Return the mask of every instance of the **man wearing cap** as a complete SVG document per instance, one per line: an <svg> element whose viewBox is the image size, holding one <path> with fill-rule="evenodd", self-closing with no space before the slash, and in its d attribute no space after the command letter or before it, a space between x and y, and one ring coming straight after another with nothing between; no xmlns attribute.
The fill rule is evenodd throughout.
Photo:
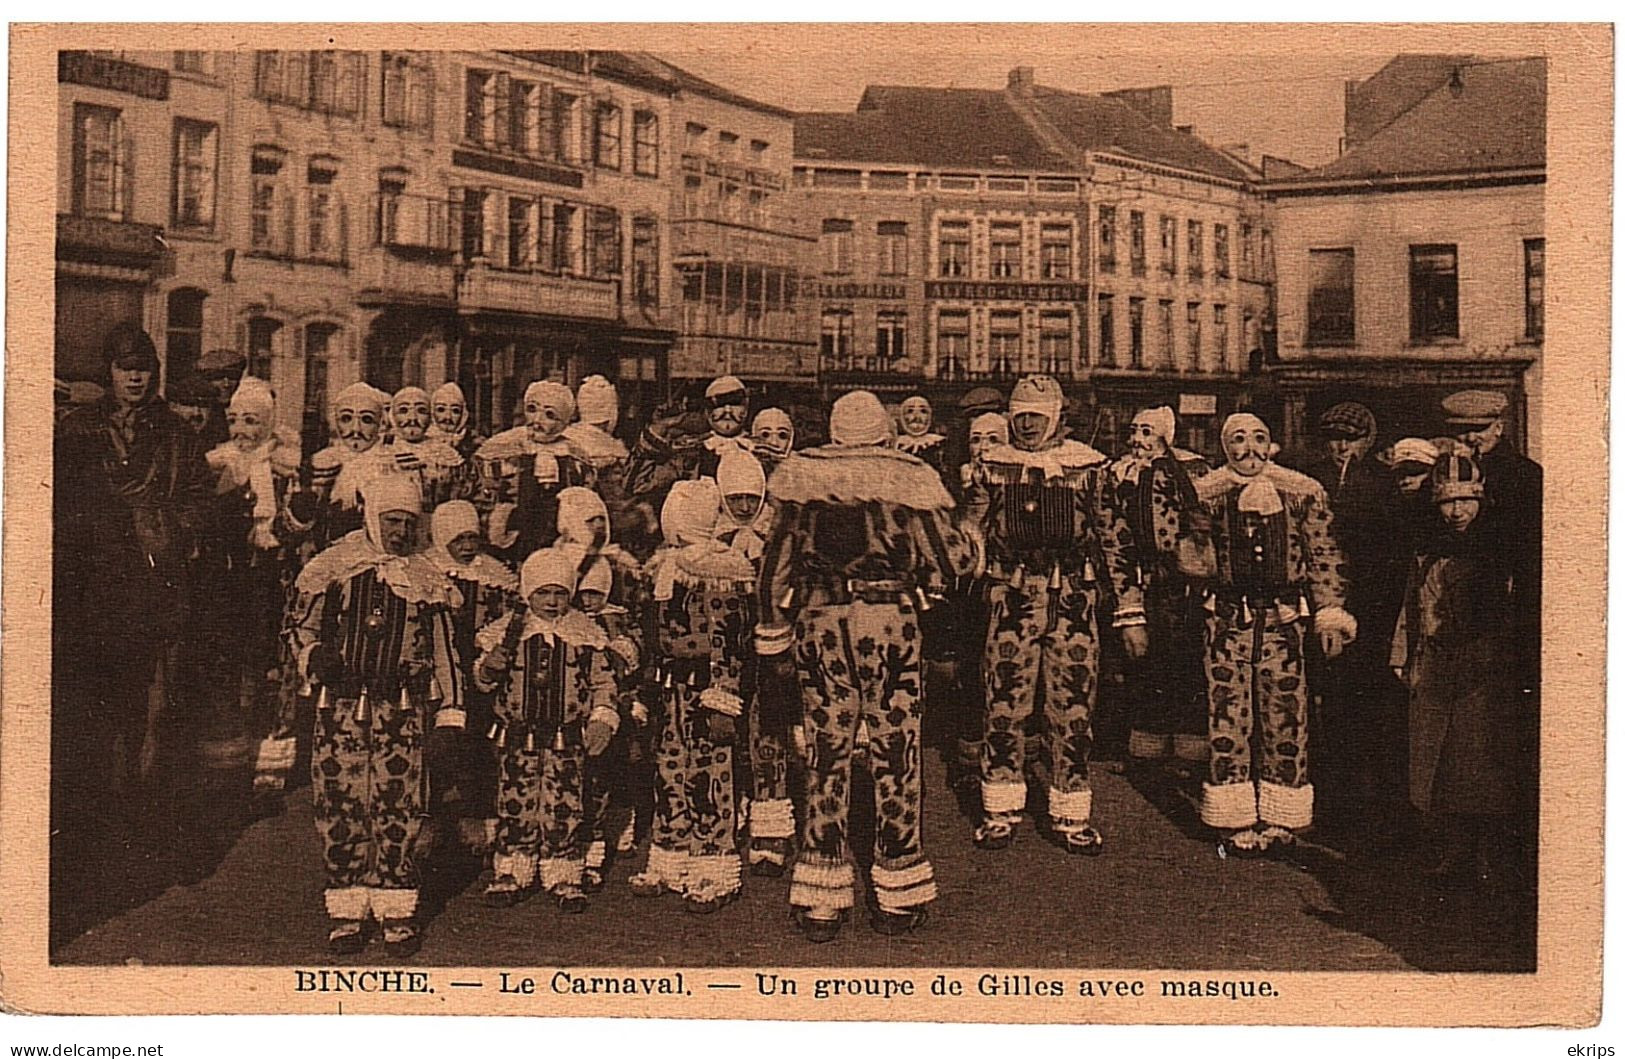
<svg viewBox="0 0 1625 1059"><path fill-rule="evenodd" d="M1322 485L1332 512L1337 541L1344 555L1347 590L1345 606L1361 629L1376 630L1390 627L1393 617L1384 604L1385 597L1396 597L1403 589L1404 571L1389 568L1396 539L1388 478L1373 452L1378 427L1374 414L1363 404L1347 400L1328 407L1318 420L1324 451L1304 469ZM1351 826L1377 819L1375 801L1381 797L1380 748L1396 720L1383 705L1392 700L1392 679L1380 635L1358 639L1333 662L1316 652L1308 658L1319 745L1316 768L1320 780L1319 819L1326 824Z"/></svg>
<svg viewBox="0 0 1625 1059"><path fill-rule="evenodd" d="M384 473L363 485L365 525L310 560L295 582L297 595L289 621L289 639L304 675L319 686L312 763L314 804L326 875L325 903L330 922L328 948L335 954L355 954L365 947L369 917L380 925L387 956L410 957L421 945L416 919L419 873L413 846L424 815L424 745L431 728L463 728L462 673L452 612L461 602L447 578L420 548L421 497L414 477Z"/></svg>
<svg viewBox="0 0 1625 1059"><path fill-rule="evenodd" d="M859 390L837 399L830 414L830 444L792 454L774 472L767 491L781 509L763 558L756 648L773 680L788 679L790 664L799 678L808 755L807 799L789 897L803 932L813 942L832 941L854 900L854 863L847 839L853 746L864 726L869 734L876 814L872 927L885 934L901 934L920 926L938 890L922 845L921 729L919 625L920 594L940 591L955 578L972 572L979 558L976 542L951 525L952 499L930 466L894 449L894 422L874 393Z"/></svg>
<svg viewBox="0 0 1625 1059"><path fill-rule="evenodd" d="M164 396L171 409L201 435L212 423L211 413L215 407L215 391L208 381L196 374L191 374L167 384Z"/></svg>
<svg viewBox="0 0 1625 1059"><path fill-rule="evenodd" d="M1143 596L1149 639L1148 655L1131 670L1129 755L1138 761L1172 758L1186 764L1206 765L1207 757L1205 690L1202 675L1203 618L1200 597L1177 567L1177 541L1181 519L1197 503L1193 484L1212 470L1201 456L1173 446L1177 418L1171 406L1140 410L1130 423L1128 451L1111 466L1118 507L1125 514L1133 534L1133 564Z"/></svg>
<svg viewBox="0 0 1625 1059"><path fill-rule="evenodd" d="M1147 644L1145 613L1130 562L1132 531L1114 501L1105 455L1062 434L1064 397L1058 381L1047 375L1029 375L1016 384L1009 403L1012 444L991 446L972 471L964 524L987 541L987 577L990 614L984 666L989 708L981 758L983 821L974 835L980 849L1008 848L1027 803L1024 725L1033 712L1042 683L1045 715L1044 746L1048 776L1048 814L1054 835L1069 853L1099 854L1104 840L1092 823L1092 793L1088 771L1100 654L1097 608L1107 593L1117 602L1110 627L1120 630L1131 658L1143 657Z"/></svg>
<svg viewBox="0 0 1625 1059"><path fill-rule="evenodd" d="M136 323L115 327L104 342L108 389L98 401L73 409L57 423L55 436L53 657L58 660L53 711L53 813L68 842L88 840L87 859L61 862L69 889L82 882L115 889L125 883L102 873L118 839L153 838L159 829L139 819L159 786L165 729L172 721L190 580L189 563L210 481L197 434L158 397L159 362L153 341ZM97 819L131 816L124 834L90 836Z"/></svg>
<svg viewBox="0 0 1625 1059"><path fill-rule="evenodd" d="M210 414L204 430L205 446L211 448L227 439L225 411L247 366L247 360L241 353L231 349L215 349L205 353L197 360L196 375L207 383L213 395Z"/></svg>
<svg viewBox="0 0 1625 1059"><path fill-rule="evenodd" d="M678 408L663 409L642 433L632 451L627 465L626 490L633 499L660 506L673 481L714 476L722 453L733 450L754 451L749 437L744 433L749 413L749 394L743 383L735 376L721 376L705 387L705 421L709 432L702 437L681 433L690 414Z"/></svg>
<svg viewBox="0 0 1625 1059"><path fill-rule="evenodd" d="M574 392L561 383L544 380L531 383L525 391L523 403L524 424L498 433L481 445L477 453L484 484L481 494L492 502L488 527L489 539L504 557L519 561L554 542L557 535L558 493L572 486L595 487L597 475L587 455L564 434L576 412Z"/></svg>
<svg viewBox="0 0 1625 1059"><path fill-rule="evenodd" d="M1202 792L1202 822L1226 833L1225 847L1232 856L1258 856L1278 844L1288 844L1313 821L1314 791L1308 777L1310 734L1304 662L1304 622L1310 618L1323 654L1334 659L1355 637L1358 625L1345 608L1344 560L1332 531L1332 513L1318 481L1273 462L1277 448L1267 425L1251 413L1235 413L1220 428L1227 464L1196 482L1198 507L1187 516L1185 537L1179 543L1180 569L1205 588L1208 609L1205 666L1208 693L1209 775Z"/></svg>

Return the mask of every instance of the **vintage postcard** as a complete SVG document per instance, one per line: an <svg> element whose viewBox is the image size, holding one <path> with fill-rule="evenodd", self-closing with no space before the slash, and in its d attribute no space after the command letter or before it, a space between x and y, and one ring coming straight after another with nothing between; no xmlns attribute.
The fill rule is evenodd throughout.
<svg viewBox="0 0 1625 1059"><path fill-rule="evenodd" d="M1604 620L1613 34L1602 25L469 25L164 25L12 27L6 379L0 1000L12 1011L75 1013L385 1013L1016 1022L1589 1026L1601 1015Z"/></svg>

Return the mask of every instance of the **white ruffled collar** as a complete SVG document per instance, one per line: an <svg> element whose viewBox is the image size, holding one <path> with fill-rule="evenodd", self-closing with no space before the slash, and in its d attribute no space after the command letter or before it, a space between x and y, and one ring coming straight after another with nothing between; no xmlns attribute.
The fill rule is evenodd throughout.
<svg viewBox="0 0 1625 1059"><path fill-rule="evenodd" d="M377 577L406 602L428 605L446 604L461 606L461 594L426 554L419 552L404 556L396 556L383 551L373 544L364 529L351 532L310 560L297 577L296 586L299 592L314 595L368 570L374 571Z"/></svg>
<svg viewBox="0 0 1625 1059"><path fill-rule="evenodd" d="M987 464L1000 464L1040 470L1047 479L1062 477L1069 472L1081 470L1104 463L1107 459L1104 455L1090 446L1072 439L1066 439L1040 451L1021 450L1007 443L996 443L985 452L982 458Z"/></svg>

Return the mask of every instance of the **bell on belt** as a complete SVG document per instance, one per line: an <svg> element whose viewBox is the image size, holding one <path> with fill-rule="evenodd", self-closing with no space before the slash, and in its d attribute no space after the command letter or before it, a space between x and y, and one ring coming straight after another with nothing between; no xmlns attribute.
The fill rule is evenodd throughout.
<svg viewBox="0 0 1625 1059"><path fill-rule="evenodd" d="M1038 503L1034 500L1027 500L1022 505L1024 512L1029 514L1036 513L1038 509Z"/></svg>
<svg viewBox="0 0 1625 1059"><path fill-rule="evenodd" d="M552 747L555 752L562 752L565 748L565 744L561 725L561 727L556 729Z"/></svg>
<svg viewBox="0 0 1625 1059"><path fill-rule="evenodd" d="M324 684L320 689L317 696L316 707L319 711L328 711L332 709L332 704L329 690Z"/></svg>
<svg viewBox="0 0 1625 1059"><path fill-rule="evenodd" d="M497 747L502 748L506 747L507 733L507 726L500 721L494 721L487 733L487 739L494 743Z"/></svg>
<svg viewBox="0 0 1625 1059"><path fill-rule="evenodd" d="M354 712L354 718L357 723L366 724L370 719L370 703L368 690L364 686L359 695Z"/></svg>
<svg viewBox="0 0 1625 1059"><path fill-rule="evenodd" d="M534 729L526 730L524 742L524 750L527 752L535 752L537 748Z"/></svg>
<svg viewBox="0 0 1625 1059"><path fill-rule="evenodd" d="M399 708L402 713L409 712L412 708L412 704L409 690L403 685L400 691Z"/></svg>
<svg viewBox="0 0 1625 1059"><path fill-rule="evenodd" d="M786 588L779 598L778 605L779 609L784 610L790 610L794 602L795 590L794 585Z"/></svg>

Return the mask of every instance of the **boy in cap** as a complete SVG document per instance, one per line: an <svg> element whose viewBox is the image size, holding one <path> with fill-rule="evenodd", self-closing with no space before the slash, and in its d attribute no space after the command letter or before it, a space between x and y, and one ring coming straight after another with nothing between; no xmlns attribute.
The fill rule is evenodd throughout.
<svg viewBox="0 0 1625 1059"><path fill-rule="evenodd" d="M1203 617L1200 598L1177 568L1177 542L1182 516L1196 505L1193 483L1212 470L1201 456L1173 446L1177 419L1171 406L1142 409L1130 422L1128 451L1111 466L1119 508L1125 513L1133 535L1136 579L1142 590L1149 637L1148 653L1131 672L1131 724L1128 747L1131 759L1145 761L1170 757L1183 764L1205 766L1208 752L1202 658Z"/></svg>
<svg viewBox="0 0 1625 1059"><path fill-rule="evenodd" d="M1147 640L1140 587L1133 579L1129 556L1133 541L1128 524L1114 503L1105 455L1062 435L1062 389L1053 377L1031 374L1016 384L1009 401L1012 444L992 446L973 467L964 523L987 540L990 618L984 667L989 709L981 760L983 820L974 837L980 849L1009 847L1027 800L1023 728L1043 684L1049 819L1055 836L1068 852L1095 856L1104 840L1092 823L1092 793L1088 772L1100 655L1097 609L1103 596L1099 578L1105 577L1116 604L1110 627L1120 629L1131 658L1144 656Z"/></svg>
<svg viewBox="0 0 1625 1059"><path fill-rule="evenodd" d="M490 539L499 551L510 555L527 556L553 543L557 534L558 494L571 486L594 487L597 475L587 455L564 434L576 411L574 394L563 384L546 380L532 383L525 391L523 404L524 424L498 433L481 445L477 452L485 484L482 493L492 501L488 530Z"/></svg>
<svg viewBox="0 0 1625 1059"><path fill-rule="evenodd" d="M837 399L830 414L830 444L791 455L775 471L767 490L781 510L763 559L756 647L771 668L767 679L786 680L791 663L799 677L808 754L807 804L789 896L803 933L814 942L833 940L854 900L854 865L848 842L849 791L854 746L861 726L868 727L876 813L873 928L885 934L907 933L924 923L926 906L937 896L933 870L922 846L921 726L918 592L941 592L954 578L971 574L980 556L974 539L963 536L951 523L952 500L930 466L894 449L894 422L874 394L860 390Z"/></svg>
<svg viewBox="0 0 1625 1059"><path fill-rule="evenodd" d="M379 921L387 954L393 959L413 955L422 943L416 917L419 873L413 846L424 815L424 743L430 729L465 725L453 614L460 601L448 580L418 546L421 497L415 480L405 475L378 475L364 485L365 526L314 557L296 579L297 599L290 622L291 644L306 676L320 687L312 761L315 808L327 879L325 902L330 921L329 951L351 955L365 947L368 916Z"/></svg>
<svg viewBox="0 0 1625 1059"><path fill-rule="evenodd" d="M194 373L167 384L164 396L171 409L201 435L211 424L211 414L215 407L215 390L205 379Z"/></svg>
<svg viewBox="0 0 1625 1059"><path fill-rule="evenodd" d="M635 892L648 896L665 891L681 894L690 913L714 912L739 894L741 865L735 842L734 743L745 706L743 676L751 645L751 596L757 577L750 561L716 537L721 495L712 479L674 482L662 510L661 522L666 544L647 565L653 592L655 680L660 729L656 755L658 782L653 838L647 868L630 881Z"/></svg>
<svg viewBox="0 0 1625 1059"><path fill-rule="evenodd" d="M569 545L538 550L525 561L520 574L520 592L525 608L490 623L477 636L476 679L481 690L496 693L496 722L493 732L501 756L498 818L492 878L485 891L487 902L503 907L520 901L537 885L555 897L562 912L585 912L584 871L590 837L586 810L588 760L606 752L620 724L608 640L597 624L572 606L583 550Z"/></svg>
<svg viewBox="0 0 1625 1059"><path fill-rule="evenodd" d="M206 446L210 447L226 440L225 411L246 369L247 362L243 354L231 349L215 349L204 353L196 363L196 376L204 381L212 395L209 414L204 433Z"/></svg>
<svg viewBox="0 0 1625 1059"><path fill-rule="evenodd" d="M1180 542L1180 570L1205 587L1208 608L1205 666L1208 693L1209 779L1202 788L1201 819L1226 834L1225 845L1232 856L1256 856L1294 839L1293 831L1308 827L1313 820L1314 790L1308 775L1309 722L1302 622L1310 616L1323 653L1333 659L1355 638L1358 625L1343 605L1346 591L1342 554L1332 532L1332 517L1323 487L1315 480L1274 463L1276 448L1267 425L1251 413L1235 413L1220 428L1227 464L1196 482L1198 508L1187 515L1186 539Z"/></svg>

